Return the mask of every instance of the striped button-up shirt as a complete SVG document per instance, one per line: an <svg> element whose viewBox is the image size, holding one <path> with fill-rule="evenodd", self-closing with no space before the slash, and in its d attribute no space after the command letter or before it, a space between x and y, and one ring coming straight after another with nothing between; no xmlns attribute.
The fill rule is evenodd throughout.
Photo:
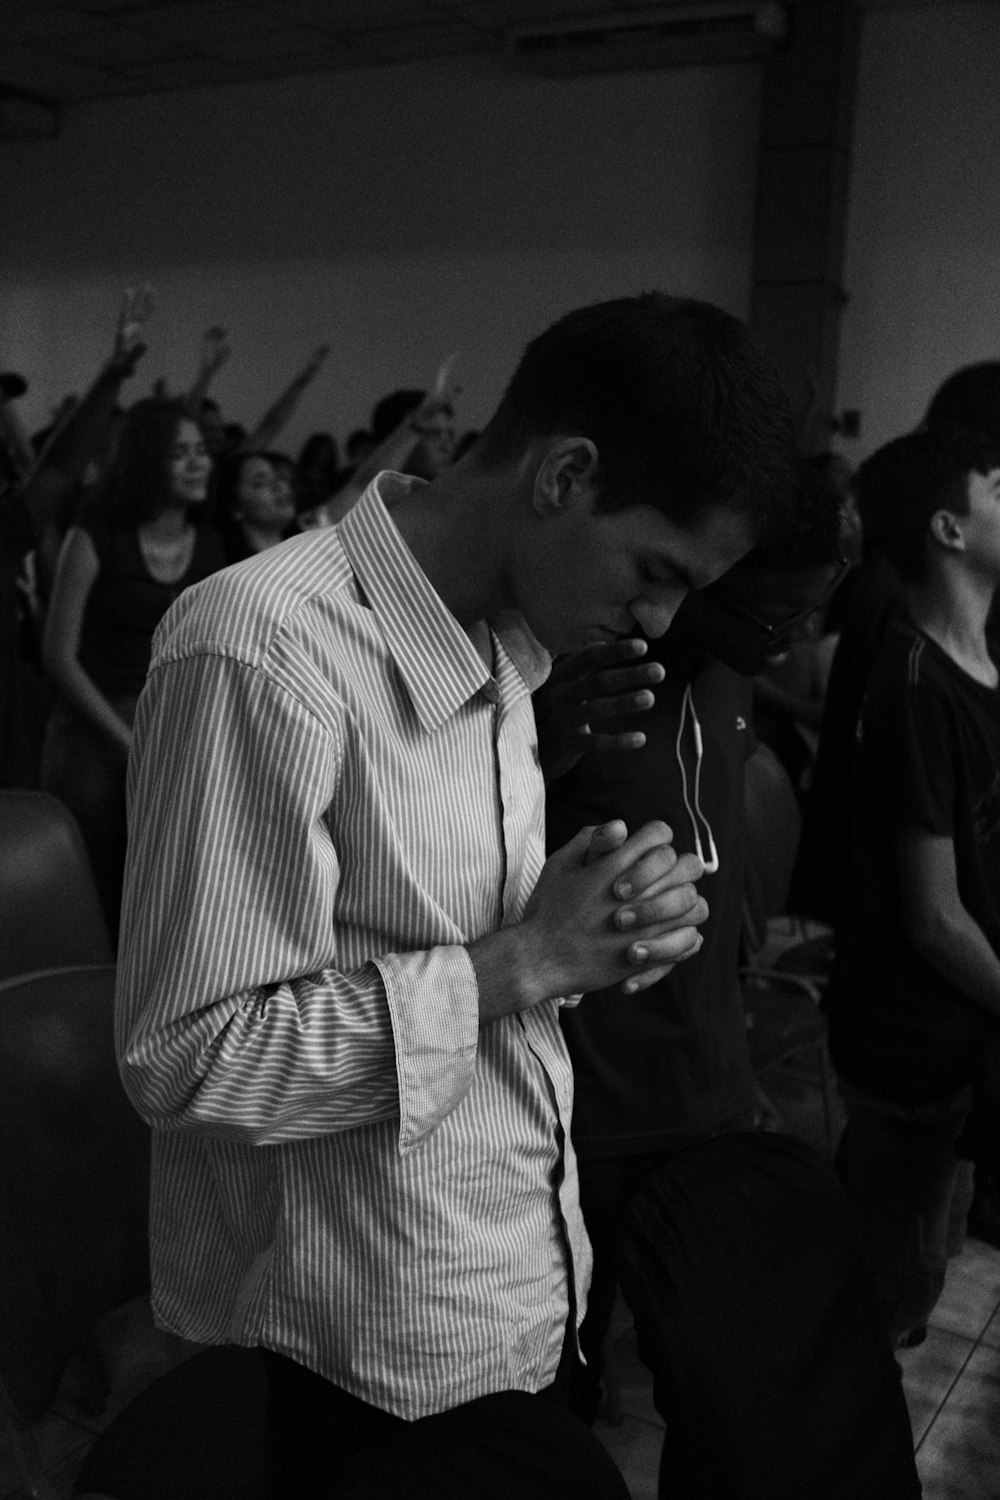
<svg viewBox="0 0 1000 1500"><path fill-rule="evenodd" d="M569 1137L572 1081L553 1001L481 1026L469 942L520 918L543 861L543 798L530 696L548 669L548 658L518 619L495 624L493 673L421 572L390 517L393 501L411 481L383 474L337 528L304 536L188 590L161 625L138 714L129 773L130 841L119 970L117 1040L125 1088L153 1129L152 1256L154 1309L160 1323L193 1340L259 1344L280 1351L369 1402L411 1420L499 1389L538 1390L557 1368L572 1290L579 1315L590 1264Z"/></svg>

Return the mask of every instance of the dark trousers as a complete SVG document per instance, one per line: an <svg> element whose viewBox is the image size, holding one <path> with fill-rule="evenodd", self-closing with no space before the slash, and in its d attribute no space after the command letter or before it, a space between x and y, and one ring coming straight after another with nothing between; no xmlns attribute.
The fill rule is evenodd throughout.
<svg viewBox="0 0 1000 1500"><path fill-rule="evenodd" d="M667 1424L658 1491L663 1500L915 1500L921 1494L900 1374L874 1296L859 1227L831 1167L804 1143L783 1135L758 1132L727 1134L682 1150L642 1181L625 1215L621 1249L622 1289L635 1315L639 1354L654 1374L654 1403Z"/></svg>
<svg viewBox="0 0 1000 1500"><path fill-rule="evenodd" d="M565 1404L562 1379L538 1395L504 1390L410 1423L365 1403L283 1356L265 1353L269 1382L268 1437L268 1500L378 1500L396 1495L411 1500L614 1500L628 1500L628 1488L603 1448Z"/></svg>
<svg viewBox="0 0 1000 1500"><path fill-rule="evenodd" d="M645 1153L610 1157L578 1156L578 1168L581 1209L593 1250L593 1272L587 1303L587 1311L580 1330L580 1349L586 1364L577 1363L572 1375L570 1406L588 1425L593 1423L600 1408L604 1367L604 1349L621 1280L621 1245L627 1209L638 1188L649 1175L667 1164L676 1152L695 1144L689 1141ZM754 1129L753 1110L739 1113L713 1134Z"/></svg>
<svg viewBox="0 0 1000 1500"><path fill-rule="evenodd" d="M571 1407L588 1425L593 1423L600 1408L604 1367L604 1348L619 1288L621 1236L626 1210L636 1188L651 1171L669 1157L669 1153L649 1153L623 1157L578 1159L581 1208L593 1251L593 1271L585 1315L580 1332L580 1349L586 1364L578 1364L573 1372L570 1401Z"/></svg>

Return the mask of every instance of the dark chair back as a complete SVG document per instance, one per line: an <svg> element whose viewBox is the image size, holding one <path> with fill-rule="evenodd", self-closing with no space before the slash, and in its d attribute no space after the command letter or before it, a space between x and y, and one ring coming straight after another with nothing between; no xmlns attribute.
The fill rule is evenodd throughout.
<svg viewBox="0 0 1000 1500"><path fill-rule="evenodd" d="M0 789L0 979L58 966L111 963L113 952L86 851L77 824L67 808L53 796L39 791Z"/></svg>
<svg viewBox="0 0 1000 1500"><path fill-rule="evenodd" d="M27 1425L48 1411L66 1366L86 1345L95 1324L107 1314L149 1291L148 1228L150 1133L128 1101L118 1076L113 1039L114 968L106 965L42 971L0 983L0 1426L0 1446L8 1441L25 1476L26 1493L52 1496ZM74 1492L99 1500L262 1500L268 1382L256 1349L221 1347L196 1353L150 1384L92 1445Z"/></svg>
<svg viewBox="0 0 1000 1500"><path fill-rule="evenodd" d="M149 1133L127 1100L117 1073L113 1041L114 967L106 965L45 971L0 983L0 1264L3 1268L3 1296L0 1300L0 1374L15 1409L31 1420L48 1408L63 1370L101 1315L149 1289L147 1240Z"/></svg>

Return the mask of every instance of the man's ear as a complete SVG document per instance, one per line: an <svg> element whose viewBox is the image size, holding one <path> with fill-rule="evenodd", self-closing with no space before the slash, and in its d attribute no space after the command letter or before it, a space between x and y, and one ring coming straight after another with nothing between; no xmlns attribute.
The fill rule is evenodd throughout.
<svg viewBox="0 0 1000 1500"><path fill-rule="evenodd" d="M962 551L965 547L965 539L960 516L949 510L941 509L931 515L929 525L933 539L940 546L951 551Z"/></svg>
<svg viewBox="0 0 1000 1500"><path fill-rule="evenodd" d="M533 502L536 513L542 516L555 514L576 503L589 501L596 492L599 463L598 451L592 440L581 435L546 440L536 469L533 490Z"/></svg>

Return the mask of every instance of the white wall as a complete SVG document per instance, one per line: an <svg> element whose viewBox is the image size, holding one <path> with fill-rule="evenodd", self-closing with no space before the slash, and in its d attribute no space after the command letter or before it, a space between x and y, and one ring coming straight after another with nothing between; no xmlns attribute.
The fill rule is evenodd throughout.
<svg viewBox="0 0 1000 1500"><path fill-rule="evenodd" d="M235 351L215 390L228 416L254 420L319 342L331 340L334 354L286 434L292 449L315 427L341 434L366 419L373 400L397 385L425 385L441 355L462 351L457 373L465 389L459 425L484 422L524 341L555 316L578 303L658 285L711 298L743 316L748 311L759 75L752 65L546 82L518 75L494 61L465 59L77 107L57 141L0 146L0 179L7 211L0 219L0 367L20 369L32 381L24 416L35 426L64 391L83 388L103 353L122 285L149 278L160 294L146 362L134 386L137 396L161 373L179 390L191 377L202 330L217 320L229 327Z"/></svg>
<svg viewBox="0 0 1000 1500"><path fill-rule="evenodd" d="M838 405L862 410L861 440L839 445L853 462L917 423L939 382L958 365L1000 354L1000 6L984 3L870 12L865 16L856 121L845 285L850 297L843 316Z"/></svg>

